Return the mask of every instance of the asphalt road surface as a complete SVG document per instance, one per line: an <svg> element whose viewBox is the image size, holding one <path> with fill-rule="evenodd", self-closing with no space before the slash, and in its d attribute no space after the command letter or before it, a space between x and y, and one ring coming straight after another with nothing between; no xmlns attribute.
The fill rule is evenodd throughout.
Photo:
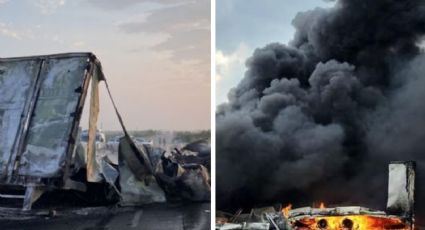
<svg viewBox="0 0 425 230"><path fill-rule="evenodd" d="M113 207L86 208L70 210L35 210L31 213L23 213L21 212L13 213L7 210L0 210L0 229L3 230L105 230L130 230L134 229L149 230L199 230L210 229L210 203L196 203L194 204L161 204L130 208Z"/></svg>

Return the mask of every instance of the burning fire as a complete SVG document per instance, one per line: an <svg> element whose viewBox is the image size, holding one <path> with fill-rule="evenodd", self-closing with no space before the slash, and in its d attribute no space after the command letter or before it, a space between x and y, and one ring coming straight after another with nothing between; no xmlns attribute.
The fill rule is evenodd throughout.
<svg viewBox="0 0 425 230"><path fill-rule="evenodd" d="M293 222L292 224L296 229L311 230L323 230L327 229L332 230L380 230L391 229L406 230L410 229L398 218L391 218L371 216L353 215L349 215L345 216L328 216L318 217L306 218Z"/></svg>
<svg viewBox="0 0 425 230"><path fill-rule="evenodd" d="M308 217L296 220L290 220L290 223L294 229L299 230L384 230L388 229L397 230L409 230L409 228L401 219L393 217L392 218L386 217L382 217L366 215L346 215L344 216L326 216ZM283 215L287 218L289 217L289 213L293 205L289 204L284 208L282 210ZM322 209L326 208L325 204L321 201L319 208Z"/></svg>
<svg viewBox="0 0 425 230"><path fill-rule="evenodd" d="M284 217L288 218L289 214L289 212L292 208L292 204L288 204L285 208L282 209L282 214L283 212Z"/></svg>

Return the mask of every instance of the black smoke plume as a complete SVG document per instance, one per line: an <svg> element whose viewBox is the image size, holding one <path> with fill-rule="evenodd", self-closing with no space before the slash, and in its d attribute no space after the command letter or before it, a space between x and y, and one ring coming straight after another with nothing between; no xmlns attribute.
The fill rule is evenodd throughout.
<svg viewBox="0 0 425 230"><path fill-rule="evenodd" d="M273 43L256 50L246 63L248 69L242 81L228 95L229 102L219 106L216 116L217 154L217 208L230 211L236 209L276 203L292 203L296 206L309 205L313 202L323 201L331 205L359 205L384 210L387 197L388 162L398 160L416 160L418 169L417 192L417 220L425 220L425 184L423 176L425 172L425 56L421 47L425 29L425 0L338 0L332 9L316 9L298 14L292 21L296 31L293 39L288 45Z"/></svg>

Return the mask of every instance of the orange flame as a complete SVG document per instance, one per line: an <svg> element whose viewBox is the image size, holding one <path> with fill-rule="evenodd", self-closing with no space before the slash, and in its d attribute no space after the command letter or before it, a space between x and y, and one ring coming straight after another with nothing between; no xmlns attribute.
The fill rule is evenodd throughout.
<svg viewBox="0 0 425 230"><path fill-rule="evenodd" d="M292 204L289 204L284 208L282 210L283 215L287 218L289 216L289 212L292 208Z"/></svg>
<svg viewBox="0 0 425 230"><path fill-rule="evenodd" d="M318 217L306 218L296 221L291 224L294 226L301 227L300 229L320 230L324 229L335 230L347 229L366 230L380 230L389 229L408 230L409 228L400 219L396 218L392 218L361 215L349 215L345 216L328 216Z"/></svg>
<svg viewBox="0 0 425 230"><path fill-rule="evenodd" d="M319 208L322 209L326 208L324 202L321 202Z"/></svg>

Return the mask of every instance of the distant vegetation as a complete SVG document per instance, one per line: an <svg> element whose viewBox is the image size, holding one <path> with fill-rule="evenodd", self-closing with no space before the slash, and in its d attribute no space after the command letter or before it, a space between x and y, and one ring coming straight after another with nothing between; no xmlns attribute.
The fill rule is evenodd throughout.
<svg viewBox="0 0 425 230"><path fill-rule="evenodd" d="M132 130L134 131L129 131L130 135L134 136L135 137L139 137L149 139L154 139L155 137L162 136L168 136L172 137L173 141L187 143L199 140L205 140L210 141L211 134L210 130L190 131L171 131L151 130ZM107 140L108 140L113 137L123 135L123 131L104 131Z"/></svg>
<svg viewBox="0 0 425 230"><path fill-rule="evenodd" d="M204 130L202 131L195 131L197 132L191 131L182 131L174 132L176 140L187 143L192 142L198 140L205 140L210 141L210 139L211 135L210 130Z"/></svg>

